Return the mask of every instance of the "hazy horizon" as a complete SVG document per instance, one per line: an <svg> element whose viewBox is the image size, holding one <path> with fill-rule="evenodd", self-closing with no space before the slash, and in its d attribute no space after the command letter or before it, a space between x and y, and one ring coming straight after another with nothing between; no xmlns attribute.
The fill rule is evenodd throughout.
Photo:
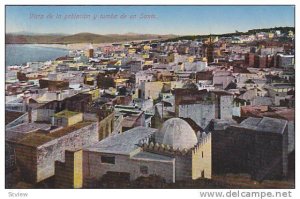
<svg viewBox="0 0 300 199"><path fill-rule="evenodd" d="M110 33L104 34L92 32L86 32L68 33L53 33L55 32L49 33L42 33L34 32L20 31L18 32L6 32L6 34L10 34L29 35L72 35L88 33L89 34L107 35L131 35L129 34L135 35L133 34L140 35L170 35L181 36L185 36L188 34L180 34L182 35L176 34L171 34L173 33L165 34L145 33L141 33L131 32L121 34L119 33ZM277 27L279 28L282 27L295 27L293 26L275 26L273 27L261 27L261 29L269 29ZM234 33L234 30L233 32L215 33L214 32L208 34L227 34ZM256 29L260 29L258 28L250 28L249 30ZM199 35L206 35L204 34L196 34ZM248 30L247 30L243 32L247 32ZM242 31L241 33L243 33ZM192 35L194 35L193 33Z"/></svg>

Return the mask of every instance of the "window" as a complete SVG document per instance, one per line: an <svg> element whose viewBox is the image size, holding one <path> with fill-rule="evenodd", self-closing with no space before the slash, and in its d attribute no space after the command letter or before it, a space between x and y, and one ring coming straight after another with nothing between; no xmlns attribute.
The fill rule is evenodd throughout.
<svg viewBox="0 0 300 199"><path fill-rule="evenodd" d="M146 166L140 166L140 172L143 174L148 174L148 167Z"/></svg>
<svg viewBox="0 0 300 199"><path fill-rule="evenodd" d="M115 157L111 156L101 156L101 163L115 164Z"/></svg>

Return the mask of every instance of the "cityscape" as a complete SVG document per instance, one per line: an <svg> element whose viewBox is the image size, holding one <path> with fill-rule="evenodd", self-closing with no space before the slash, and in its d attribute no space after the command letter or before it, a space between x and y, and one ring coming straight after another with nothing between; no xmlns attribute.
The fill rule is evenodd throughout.
<svg viewBox="0 0 300 199"><path fill-rule="evenodd" d="M110 188L147 189L295 189L295 45L294 6L279 6L6 6L5 60L5 189L106 189ZM219 19L210 19L212 11Z"/></svg>

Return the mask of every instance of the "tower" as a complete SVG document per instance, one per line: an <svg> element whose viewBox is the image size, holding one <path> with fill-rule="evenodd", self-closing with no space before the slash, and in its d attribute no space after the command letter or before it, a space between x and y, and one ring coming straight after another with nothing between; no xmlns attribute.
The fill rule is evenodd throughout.
<svg viewBox="0 0 300 199"><path fill-rule="evenodd" d="M213 44L211 35L210 34L209 41L207 48L206 55L208 63L210 63L214 62L214 44Z"/></svg>
<svg viewBox="0 0 300 199"><path fill-rule="evenodd" d="M94 49L91 43L88 50L88 56L89 58L93 58L94 56Z"/></svg>

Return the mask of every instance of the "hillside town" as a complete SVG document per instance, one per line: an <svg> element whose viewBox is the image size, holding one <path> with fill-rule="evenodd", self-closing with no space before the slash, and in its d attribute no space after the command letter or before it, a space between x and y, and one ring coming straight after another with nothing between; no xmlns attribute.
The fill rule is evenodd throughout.
<svg viewBox="0 0 300 199"><path fill-rule="evenodd" d="M249 34L236 33L230 36L222 36L210 35L191 39L177 38L114 43L96 47L92 42L83 49L70 50L68 55L44 62L37 61L6 68L5 91L5 158L6 188L235 188L294 188L295 170L295 38L293 30L285 31L273 29Z"/></svg>

